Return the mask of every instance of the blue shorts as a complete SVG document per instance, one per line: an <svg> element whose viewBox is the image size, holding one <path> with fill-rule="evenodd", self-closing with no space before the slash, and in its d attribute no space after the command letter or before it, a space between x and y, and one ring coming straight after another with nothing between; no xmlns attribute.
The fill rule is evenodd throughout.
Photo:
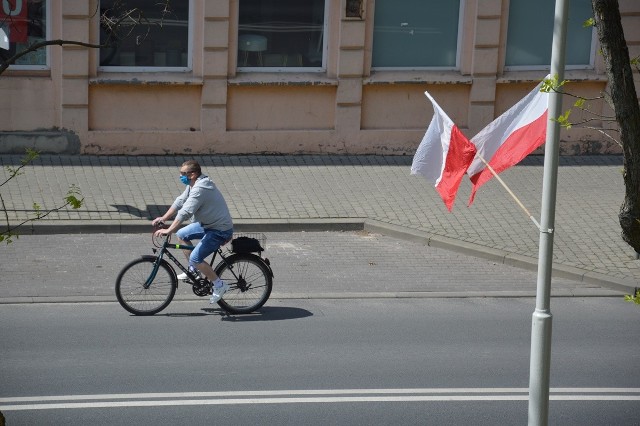
<svg viewBox="0 0 640 426"><path fill-rule="evenodd" d="M189 259L189 264L193 266L204 262L206 257L217 251L222 245L230 240L233 234L233 229L224 231L208 229L204 229L200 223L192 223L178 230L175 235L189 245L193 245L191 240L196 239L200 240L191 253Z"/></svg>

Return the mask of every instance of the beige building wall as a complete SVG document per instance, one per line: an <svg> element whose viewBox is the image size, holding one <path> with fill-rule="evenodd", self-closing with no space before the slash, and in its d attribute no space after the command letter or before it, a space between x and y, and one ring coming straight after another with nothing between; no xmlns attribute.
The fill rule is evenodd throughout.
<svg viewBox="0 0 640 426"><path fill-rule="evenodd" d="M246 154L250 153L323 154L384 154L413 155L434 112L423 93L428 90L469 138L525 95L546 75L545 71L503 71L509 0L465 0L459 71L376 71L371 69L375 0L362 0L362 18L345 17L346 0L328 0L326 73L268 72L237 72L238 0L193 0L193 57L191 73L110 73L98 71L98 50L75 46L49 47L50 70L9 70L0 76L0 152L16 152L27 144L45 152L69 152L87 154ZM50 0L50 37L96 43L99 39L95 0ZM599 122L592 123L596 129L574 129L561 131L561 154L589 153L620 153L621 149L598 131ZM569 90L586 97L598 96L607 86L602 59L597 56L593 70L568 70ZM636 0L619 0L631 56L640 55L640 3ZM605 102L595 101L590 109L606 114L612 114Z"/></svg>

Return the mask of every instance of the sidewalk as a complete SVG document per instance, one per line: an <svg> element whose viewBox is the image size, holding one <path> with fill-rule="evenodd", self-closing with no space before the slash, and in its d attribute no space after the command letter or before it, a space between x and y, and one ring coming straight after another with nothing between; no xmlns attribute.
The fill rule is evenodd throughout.
<svg viewBox="0 0 640 426"><path fill-rule="evenodd" d="M448 212L433 187L422 178L410 175L411 157L376 156L195 156L225 195L238 229L268 232L308 230L366 230L460 252L505 264L533 270L537 269L539 230L497 182L492 180L481 188L472 207L465 206L471 189L468 180L463 181L453 213ZM86 199L80 210L56 212L23 228L21 233L116 233L149 232L149 219L163 214L183 187L178 178L178 167L187 157L176 156L138 157L44 155L24 169L25 173L1 188L11 223L16 223L32 215L34 201L45 211L60 205L70 185L76 184ZM618 156L561 157L559 172L554 241L554 277L567 278L629 292L640 285L640 262L631 248L621 240L617 216L624 192L621 170L622 158ZM521 164L500 175L535 218L539 221L543 175L543 156L526 158ZM7 175L6 166L18 167L21 156L0 156L2 181Z"/></svg>

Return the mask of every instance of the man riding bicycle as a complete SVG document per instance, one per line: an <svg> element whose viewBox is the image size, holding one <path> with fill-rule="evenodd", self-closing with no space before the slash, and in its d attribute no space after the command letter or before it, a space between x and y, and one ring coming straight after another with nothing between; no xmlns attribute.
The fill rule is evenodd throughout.
<svg viewBox="0 0 640 426"><path fill-rule="evenodd" d="M192 245L191 240L196 239L200 240L192 251L183 251L189 262L190 269L195 269L205 275L212 285L213 293L209 303L217 303L228 289L227 284L220 280L212 268L204 259L217 251L219 247L231 239L233 232L233 222L226 203L223 196L211 179L202 173L200 164L194 160L188 160L181 165L180 172L180 181L187 186L183 193L177 197L172 205L164 215L153 220L153 226L166 221L175 215L175 219L167 229L160 229L155 232L156 237L170 234L177 230L186 219L193 218L192 223L178 230L176 234L181 244ZM186 279L186 274L181 274L178 279Z"/></svg>

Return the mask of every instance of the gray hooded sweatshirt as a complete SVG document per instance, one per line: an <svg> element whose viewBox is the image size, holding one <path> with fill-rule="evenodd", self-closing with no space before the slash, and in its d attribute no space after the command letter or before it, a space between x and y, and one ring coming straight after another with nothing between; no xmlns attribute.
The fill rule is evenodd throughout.
<svg viewBox="0 0 640 426"><path fill-rule="evenodd" d="M172 206L174 209L178 210L176 218L183 222L190 218L195 222L199 222L206 229L211 229L223 231L232 229L233 225L232 219L223 196L208 176L204 175L200 175L197 179L193 187L188 186L182 194L176 198Z"/></svg>

